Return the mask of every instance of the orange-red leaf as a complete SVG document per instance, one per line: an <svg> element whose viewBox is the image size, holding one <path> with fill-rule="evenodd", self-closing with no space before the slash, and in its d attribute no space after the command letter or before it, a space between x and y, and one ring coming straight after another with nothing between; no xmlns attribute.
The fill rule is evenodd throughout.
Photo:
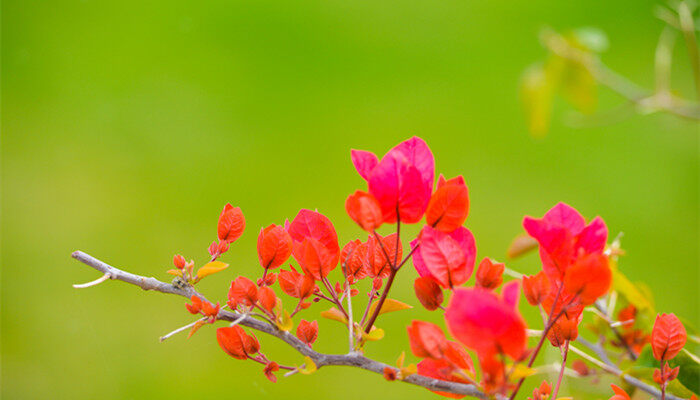
<svg viewBox="0 0 700 400"><path fill-rule="evenodd" d="M468 216L469 208L469 203L468 190L462 178L461 182L453 179L437 189L431 198L426 211L426 220L427 224L432 226L436 229L446 232L453 231L462 225Z"/></svg>
<svg viewBox="0 0 700 400"><path fill-rule="evenodd" d="M479 265L476 274L476 286L492 290L498 287L503 281L503 273L505 269L505 265L502 263L493 262L490 258L484 258Z"/></svg>
<svg viewBox="0 0 700 400"><path fill-rule="evenodd" d="M292 240L289 234L283 227L272 224L260 231L257 244L258 256L261 266L267 269L275 269L287 261L291 254L292 250Z"/></svg>
<svg viewBox="0 0 700 400"><path fill-rule="evenodd" d="M669 314L662 313L657 315L652 332L651 341L653 354L656 359L660 361L671 360L681 351L686 342L687 336L686 330L680 320L673 313Z"/></svg>
<svg viewBox="0 0 700 400"><path fill-rule="evenodd" d="M346 211L352 220L356 222L360 227L366 231L370 232L375 230L381 226L383 221L383 217L380 205L372 195L363 191L358 190L347 198L345 203Z"/></svg>
<svg viewBox="0 0 700 400"><path fill-rule="evenodd" d="M299 324L297 328L296 335L300 340L310 346L314 343L318 336L318 324L315 320L311 322L302 319Z"/></svg>
<svg viewBox="0 0 700 400"><path fill-rule="evenodd" d="M438 308L443 303L443 295L441 287L437 284L433 278L429 277L418 277L414 283L414 288L417 298L426 309L432 311Z"/></svg>
<svg viewBox="0 0 700 400"><path fill-rule="evenodd" d="M435 359L441 359L447 348L447 341L441 328L434 324L429 322L414 320L407 329L410 343L411 350L415 356L422 358L428 357Z"/></svg>
<svg viewBox="0 0 700 400"><path fill-rule="evenodd" d="M241 210L239 207L234 207L230 204L226 204L219 218L218 225L218 239L231 243L241 236L245 227L245 219Z"/></svg>

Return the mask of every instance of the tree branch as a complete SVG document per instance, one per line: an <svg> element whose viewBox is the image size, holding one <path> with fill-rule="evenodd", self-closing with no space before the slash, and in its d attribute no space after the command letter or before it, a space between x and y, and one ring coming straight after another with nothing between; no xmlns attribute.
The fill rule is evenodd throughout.
<svg viewBox="0 0 700 400"><path fill-rule="evenodd" d="M659 399L661 398L661 391L655 387L625 373L618 368L609 358L605 351L600 345L594 344L579 336L576 341L596 354L607 368L601 368L601 369L622 379L631 385L636 387L641 390L650 394ZM666 395L666 399L671 400L681 400L683 399L668 393ZM572 351L577 353L580 351L572 349Z"/></svg>
<svg viewBox="0 0 700 400"><path fill-rule="evenodd" d="M221 310L218 315L218 319L230 321L241 319L240 324L249 328L266 333L283 341L303 355L311 358L319 369L324 366L349 366L364 369L382 375L385 367L390 367L389 365L370 359L356 352L345 354L326 354L317 352L291 334L280 330L275 326L249 316L244 316L236 312ZM190 286L179 288L151 277L146 277L130 273L111 266L81 251L76 251L71 255L75 259L109 276L109 279L118 280L137 286L145 290L152 290L164 293L178 295L188 298L195 295L205 300L207 299ZM403 382L423 387L430 390L446 392L485 399L488 397L473 385L440 380L416 374L403 378Z"/></svg>

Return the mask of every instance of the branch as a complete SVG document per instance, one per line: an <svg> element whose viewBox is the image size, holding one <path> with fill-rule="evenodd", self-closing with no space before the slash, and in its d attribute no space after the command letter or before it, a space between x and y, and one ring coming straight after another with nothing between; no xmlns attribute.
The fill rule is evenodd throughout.
<svg viewBox="0 0 700 400"><path fill-rule="evenodd" d="M652 92L640 87L609 68L599 60L599 58L572 46L559 34L551 30L544 30L541 35L541 40L544 46L559 57L576 62L588 70L598 83L607 87L626 99L647 110L661 110L677 116L692 120L700 120L700 106L696 103L682 99L667 92Z"/></svg>
<svg viewBox="0 0 700 400"><path fill-rule="evenodd" d="M655 387L627 374L619 369L609 358L604 349L600 345L594 344L579 336L575 341L594 352L602 361L602 365L598 365L603 370L622 379L631 385L639 389L652 395L656 398L661 398L661 391ZM666 399L671 400L682 400L682 398L666 393ZM581 351L572 347L571 350L589 360L590 360L590 355L583 356Z"/></svg>
<svg viewBox="0 0 700 400"><path fill-rule="evenodd" d="M317 352L288 332L282 331L275 326L249 316L244 316L236 312L221 310L218 315L218 319L229 321L240 320L240 324L255 330L266 333L283 341L303 355L311 358L319 369L324 366L349 366L364 369L382 375L385 367L392 367L388 365L368 358L356 352L345 354L326 354ZM145 290L153 290L164 293L178 295L188 298L195 295L205 300L207 299L191 287L179 288L151 277L146 277L129 273L109 265L81 251L76 251L71 255L75 259L109 276L109 279L118 280L137 286ZM416 374L403 378L403 382L423 387L429 390L447 392L485 399L488 397L473 385L440 380Z"/></svg>

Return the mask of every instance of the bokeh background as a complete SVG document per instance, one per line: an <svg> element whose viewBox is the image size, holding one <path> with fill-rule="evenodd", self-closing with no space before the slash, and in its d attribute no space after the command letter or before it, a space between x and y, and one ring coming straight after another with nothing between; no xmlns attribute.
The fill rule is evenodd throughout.
<svg viewBox="0 0 700 400"><path fill-rule="evenodd" d="M497 2L480 0L402 1L59 1L5 0L2 6L2 382L0 395L7 399L285 398L289 399L438 398L426 391L350 368L326 368L315 374L268 383L257 364L233 360L218 349L213 327L207 326L187 341L184 334L160 344L157 337L191 321L182 298L143 292L116 281L80 291L70 286L100 276L69 257L78 248L127 270L164 279L175 252L204 263L207 245L215 238L217 216L226 201L243 208L248 230L223 259L233 266L201 283L201 291L223 301L230 280L240 274L258 276L255 243L259 227L292 218L300 208L317 208L332 219L343 242L363 235L344 213L344 197L364 185L350 163L349 148L369 149L381 154L410 135L421 135L432 147L440 173L466 176L472 204L467 225L476 236L479 255L503 260L510 240L520 232L523 214L540 215L560 200L576 206L586 217L603 216L613 234L624 231L622 269L632 280L646 282L656 295L656 307L698 324L698 125L663 115L636 116L618 124L576 130L561 123L568 106L557 100L551 133L541 140L529 137L516 90L523 69L546 54L536 38L543 25L563 29L594 25L607 32L611 44L603 61L642 85L653 85L653 53L662 24L653 17L654 0ZM413 317L439 321L438 315L417 310L387 315L380 322L388 333L382 342L367 345L368 355L391 363L408 344L404 328ZM338 323L322 321L316 349L328 352L345 351L344 331ZM684 52L677 52L674 87L691 97L691 77ZM266 353L284 363L301 363L300 357L268 337L260 337ZM401 275L393 297L417 305L412 293L413 269ZM609 397L581 379L571 390L584 398ZM531 255L508 266L527 273L537 270L537 258ZM601 89L601 109L614 107L622 99ZM317 318L319 306L301 314L306 319Z"/></svg>

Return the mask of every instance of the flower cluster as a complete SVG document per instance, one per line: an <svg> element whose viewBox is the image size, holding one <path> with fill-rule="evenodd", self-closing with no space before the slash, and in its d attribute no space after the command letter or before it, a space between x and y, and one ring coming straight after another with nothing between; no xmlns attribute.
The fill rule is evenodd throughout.
<svg viewBox="0 0 700 400"><path fill-rule="evenodd" d="M239 317L228 326L217 329L217 341L227 354L239 360L252 360L264 365L264 374L273 382L279 369L309 374L317 368L308 356L300 366L277 364L261 352L259 340L238 324L245 318L258 318L280 331L294 331L294 316L319 302L330 306L319 315L341 323L348 332L350 353L366 351L366 343L383 339L385 332L376 324L381 314L412 308L408 304L388 297L396 276L409 261L415 269L414 287L416 298L425 309L438 313L447 330L432 322L413 320L407 330L411 353L420 361L407 364L403 353L394 367L383 368L386 380L403 380L415 373L448 382L473 385L486 394L515 397L524 379L534 372L534 362L546 340L562 351L564 369L570 343L578 338L585 307L596 312L598 325L592 324L605 344L607 331L616 334L608 343L628 351L634 361L649 342L660 365L652 377L663 390L678 377L679 367L672 368L669 363L684 347L687 332L674 314L660 314L650 336L638 320L639 305L645 313L652 307L640 303L634 296L623 294L617 322L610 320L616 304L600 300L611 291L614 263L619 252L608 244L608 227L599 216L588 222L575 208L563 203L557 204L540 218L524 217L523 227L528 236L517 239L511 254L520 254L538 246L541 270L530 276L519 275L495 259L482 256L475 272L477 249L474 235L465 225L470 209L469 191L462 175L447 179L441 173L436 180L433 152L423 140L415 136L390 149L381 159L369 151L351 150L351 162L367 185L348 196L344 205L348 215L362 230L361 235L341 247L333 223L320 212L302 208L292 220L259 229L256 249L262 274L255 280L240 275L231 282L225 305ZM245 219L240 209L227 203L219 217L216 240L209 248L209 262L194 272L194 263L177 254L174 259L176 284L183 287L195 285L202 278L225 269L228 265L218 260L245 231ZM192 296L186 310L203 316L193 326L191 334L204 324L219 321L223 309L198 295ZM536 346L529 347L527 323L519 311L521 290L528 304L539 308L544 321ZM301 348L311 347L318 338L318 321L301 319L294 334ZM546 381L533 391L532 400L556 399L563 372L554 388ZM364 281L369 280L364 312L353 305ZM401 225L423 223L415 239L402 236ZM577 359L573 366L580 376L590 375L585 363ZM281 293L293 299L293 307L285 308ZM625 398L627 392L615 386L615 398ZM463 396L438 389L440 395L457 398ZM612 307L609 312L600 310L601 304ZM393 231L378 233L393 224Z"/></svg>

